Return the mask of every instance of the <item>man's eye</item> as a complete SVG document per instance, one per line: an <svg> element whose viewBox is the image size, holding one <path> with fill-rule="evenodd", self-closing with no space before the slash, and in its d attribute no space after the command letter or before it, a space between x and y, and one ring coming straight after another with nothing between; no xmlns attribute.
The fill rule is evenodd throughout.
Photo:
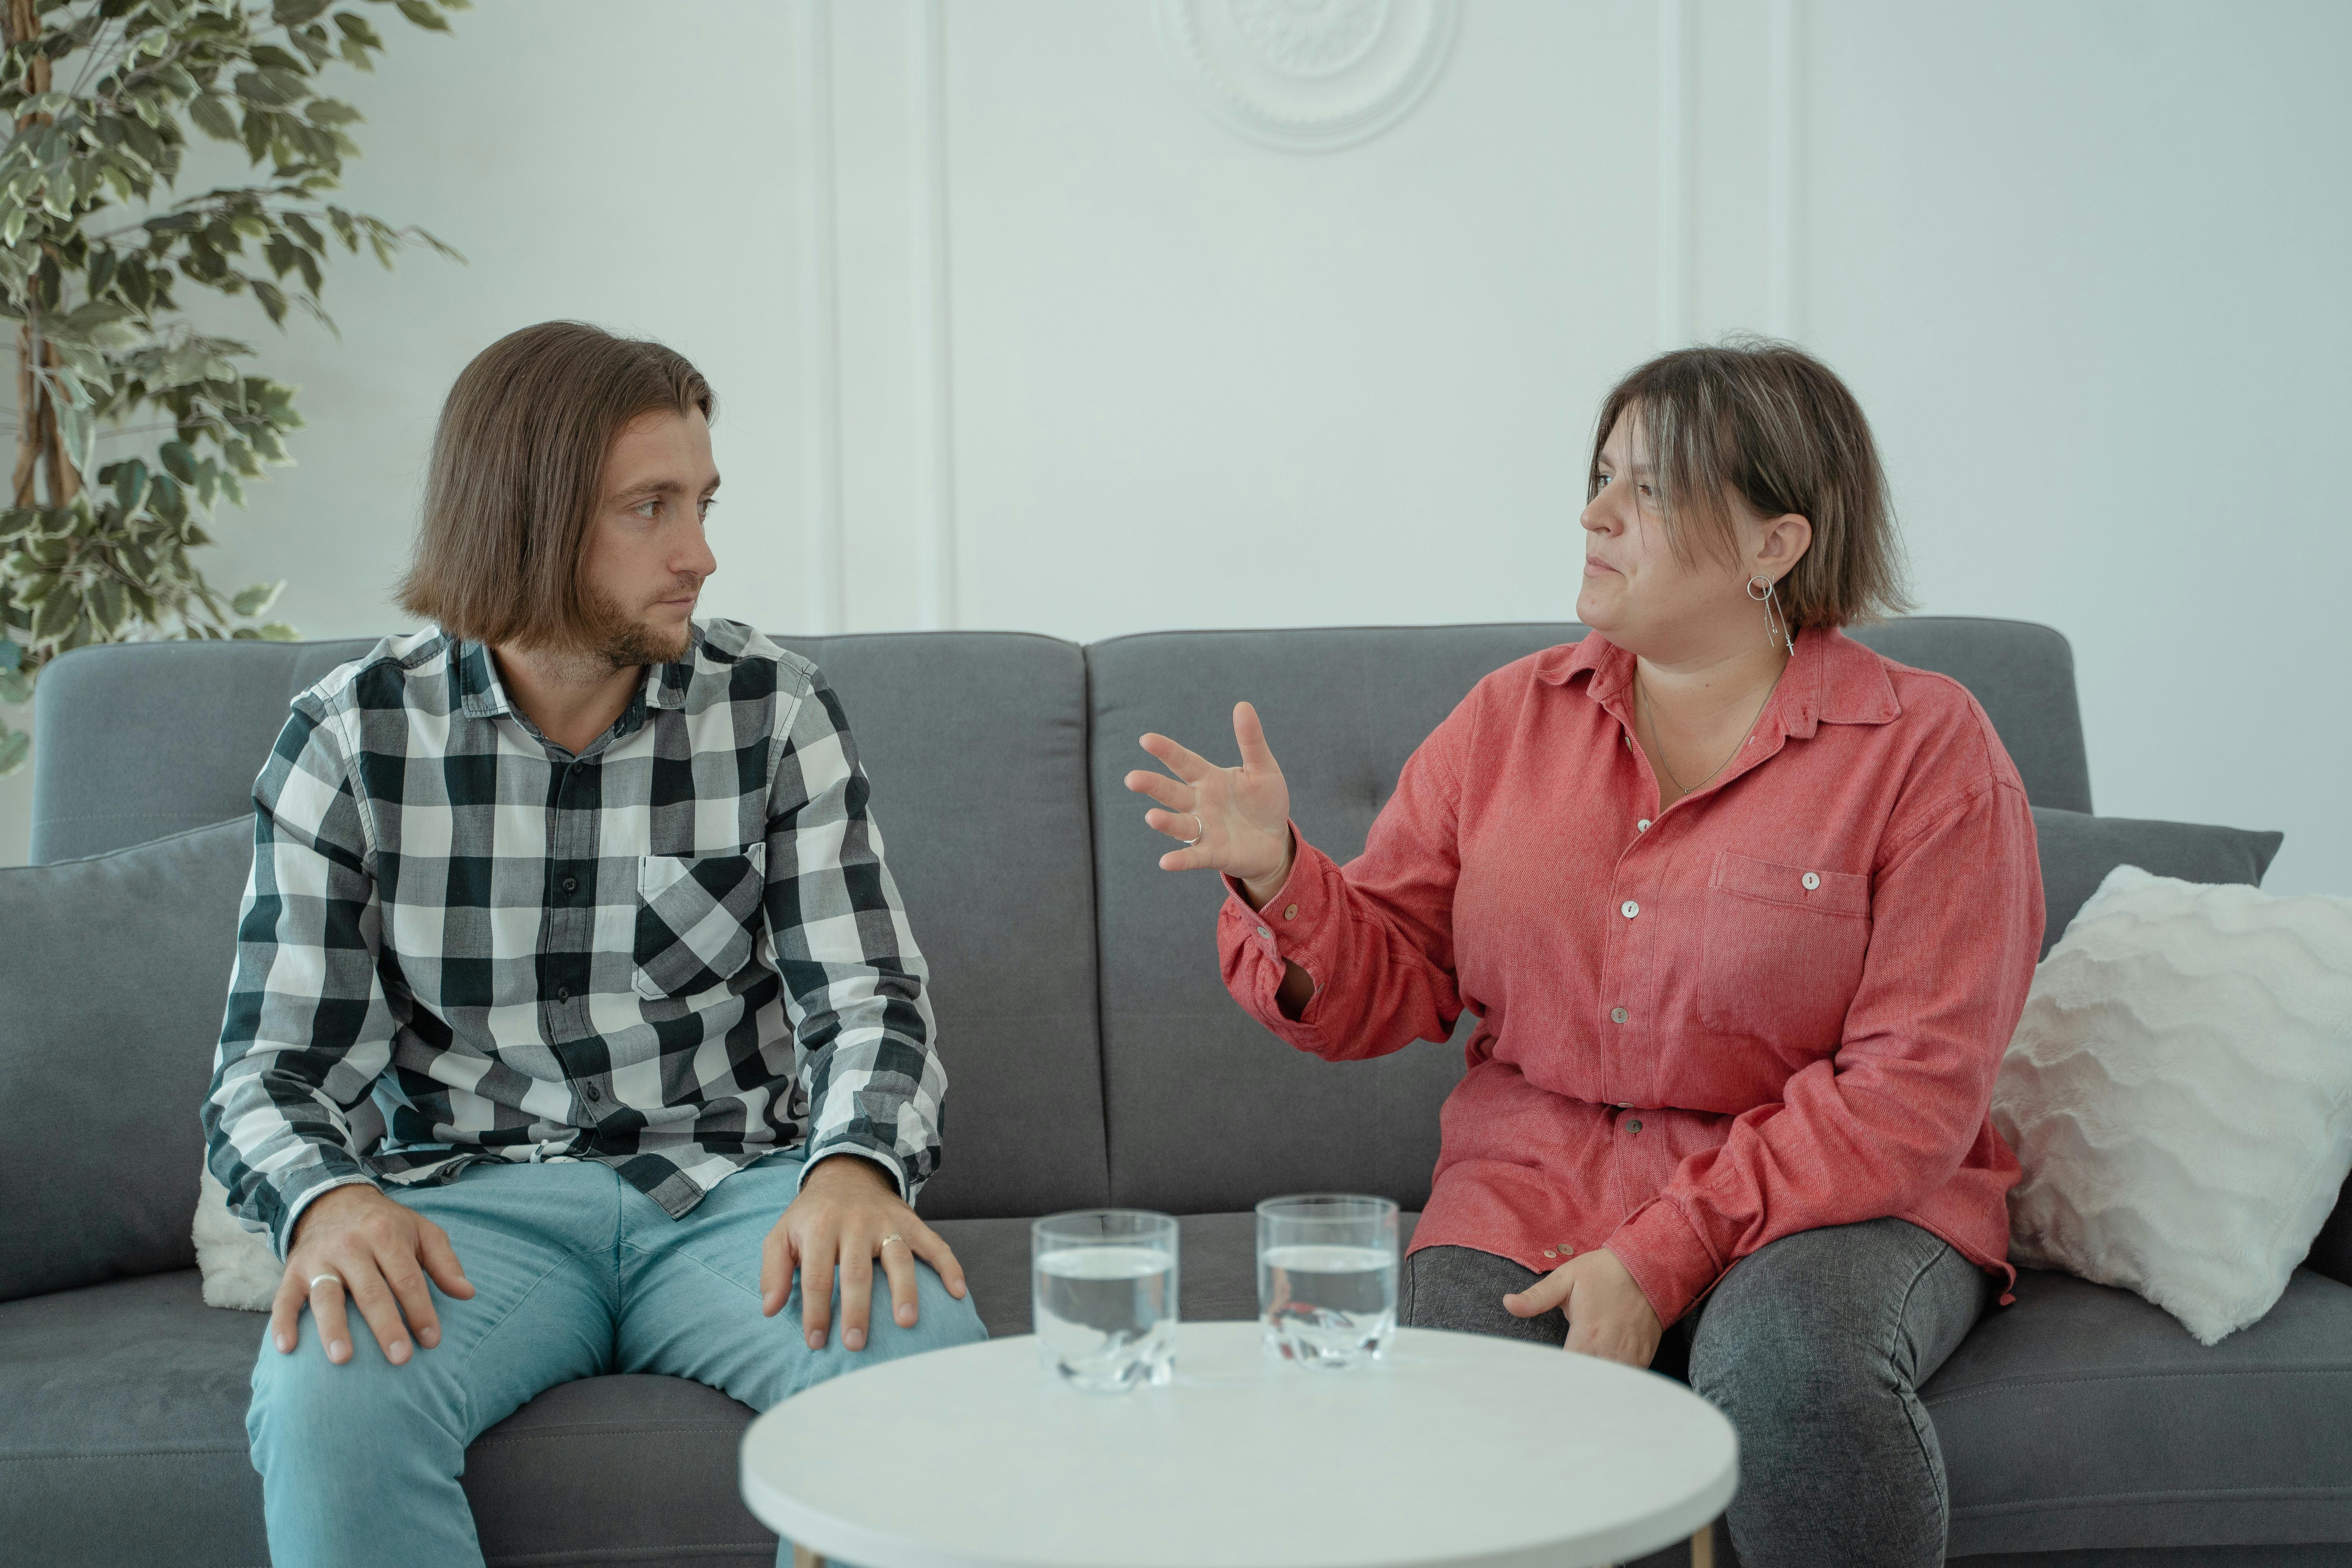
<svg viewBox="0 0 2352 1568"><path fill-rule="evenodd" d="M698 506L698 516L707 517L709 512L715 504L715 497L705 497L700 500Z"/></svg>
<svg viewBox="0 0 2352 1568"><path fill-rule="evenodd" d="M635 514L650 521L657 515L661 504L658 499L651 499L638 504L634 510Z"/></svg>

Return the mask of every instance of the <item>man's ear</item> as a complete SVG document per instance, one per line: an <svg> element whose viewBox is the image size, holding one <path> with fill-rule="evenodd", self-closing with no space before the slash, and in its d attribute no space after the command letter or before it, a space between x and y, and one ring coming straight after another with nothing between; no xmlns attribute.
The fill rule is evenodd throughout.
<svg viewBox="0 0 2352 1568"><path fill-rule="evenodd" d="M1807 517L1791 512L1766 521L1756 560L1759 567L1777 578L1792 569L1809 549L1812 537L1812 527Z"/></svg>

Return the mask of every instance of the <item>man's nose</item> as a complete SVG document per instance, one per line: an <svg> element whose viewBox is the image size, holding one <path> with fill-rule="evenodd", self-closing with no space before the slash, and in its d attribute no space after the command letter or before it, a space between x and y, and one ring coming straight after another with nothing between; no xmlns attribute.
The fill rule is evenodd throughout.
<svg viewBox="0 0 2352 1568"><path fill-rule="evenodd" d="M674 563L674 568L683 574L691 574L698 578L706 578L716 573L718 563L705 538L698 530L690 548L681 559Z"/></svg>

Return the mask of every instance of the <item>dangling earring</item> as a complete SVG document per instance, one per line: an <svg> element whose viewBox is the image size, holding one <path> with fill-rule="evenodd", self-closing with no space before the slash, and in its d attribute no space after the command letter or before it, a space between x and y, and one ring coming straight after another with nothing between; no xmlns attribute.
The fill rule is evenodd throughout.
<svg viewBox="0 0 2352 1568"><path fill-rule="evenodd" d="M1767 610L1768 644L1783 647L1793 657L1793 637L1785 616L1778 604L1775 580L1760 572L1748 579L1745 589L1751 600L1763 604Z"/></svg>

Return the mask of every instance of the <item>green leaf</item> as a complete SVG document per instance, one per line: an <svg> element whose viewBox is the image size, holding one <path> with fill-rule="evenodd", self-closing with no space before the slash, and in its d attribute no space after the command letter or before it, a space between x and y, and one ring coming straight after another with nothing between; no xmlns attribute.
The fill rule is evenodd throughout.
<svg viewBox="0 0 2352 1568"><path fill-rule="evenodd" d="M123 626L129 616L129 601L121 584L110 577L99 581L89 596L89 608L92 621L102 637L110 638Z"/></svg>
<svg viewBox="0 0 2352 1568"><path fill-rule="evenodd" d="M270 110L288 109L299 102L306 93L306 85L299 76L279 68L266 68L239 74L233 84L237 97L250 106Z"/></svg>
<svg viewBox="0 0 2352 1568"><path fill-rule="evenodd" d="M33 685L26 676L14 668L0 670L0 702L21 705L32 700Z"/></svg>
<svg viewBox="0 0 2352 1568"><path fill-rule="evenodd" d="M149 486L149 473L143 462L134 458L113 466L111 484L120 505L126 514L136 513L146 496Z"/></svg>
<svg viewBox="0 0 2352 1568"><path fill-rule="evenodd" d="M25 651L21 645L4 637L0 637L0 669L14 673L21 668Z"/></svg>
<svg viewBox="0 0 2352 1568"><path fill-rule="evenodd" d="M259 584L249 586L236 594L231 600L232 607L238 616L249 618L259 616L272 607L287 584L284 580L272 584Z"/></svg>
<svg viewBox="0 0 2352 1568"><path fill-rule="evenodd" d="M301 635L298 628L285 622L268 622L258 627L260 637L264 640L280 642L292 642L300 640Z"/></svg>
<svg viewBox="0 0 2352 1568"><path fill-rule="evenodd" d="M30 753L31 738L28 732L0 727L0 777L7 777L22 770Z"/></svg>
<svg viewBox="0 0 2352 1568"><path fill-rule="evenodd" d="M272 19L281 26L298 26L310 22L329 9L332 0L273 0Z"/></svg>
<svg viewBox="0 0 2352 1568"><path fill-rule="evenodd" d="M446 18L425 0L395 0L397 7L409 21L423 28L446 32L449 30Z"/></svg>
<svg viewBox="0 0 2352 1568"><path fill-rule="evenodd" d="M54 589L44 596L32 617L31 630L35 642L53 642L62 639L79 618L83 608L80 591L74 584L59 581Z"/></svg>
<svg viewBox="0 0 2352 1568"><path fill-rule="evenodd" d="M224 100L215 94L205 93L193 100L189 105L190 116L200 129L215 139L234 142L239 140L239 131L236 118Z"/></svg>
<svg viewBox="0 0 2352 1568"><path fill-rule="evenodd" d="M342 101L318 97L305 106L304 112L314 126L332 127L362 122L362 117L357 109Z"/></svg>
<svg viewBox="0 0 2352 1568"><path fill-rule="evenodd" d="M197 462L192 448L183 441L174 440L163 444L159 452L159 457L168 473L174 479L184 483L194 484L197 479Z"/></svg>

